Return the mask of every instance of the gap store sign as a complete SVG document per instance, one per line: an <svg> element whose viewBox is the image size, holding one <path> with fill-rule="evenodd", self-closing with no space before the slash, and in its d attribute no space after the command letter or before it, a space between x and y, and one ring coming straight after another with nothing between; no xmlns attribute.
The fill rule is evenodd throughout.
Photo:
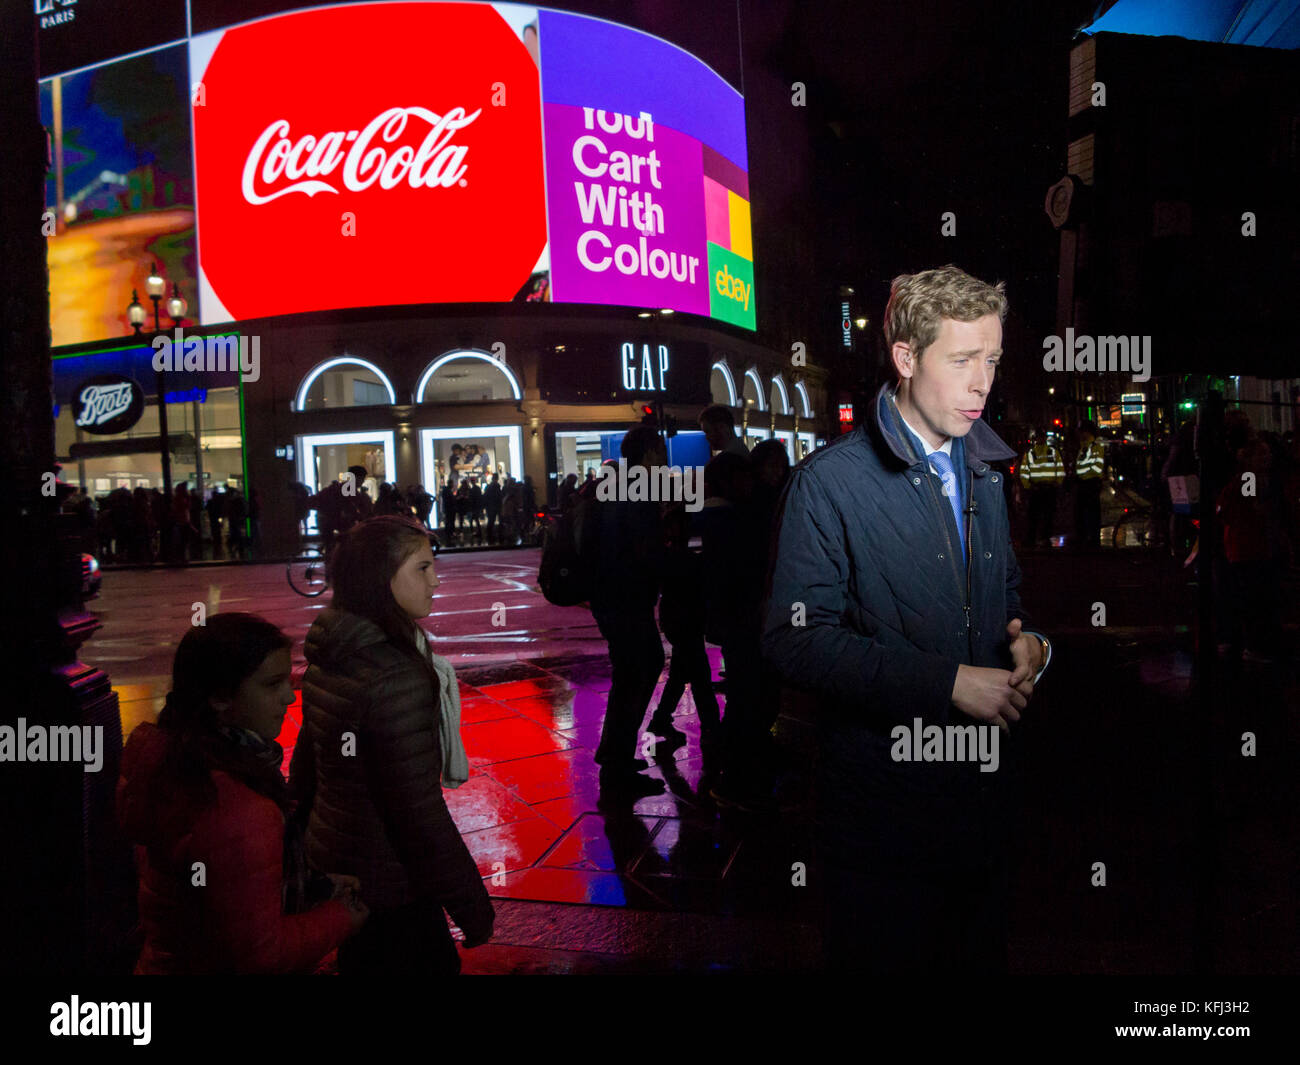
<svg viewBox="0 0 1300 1065"><path fill-rule="evenodd" d="M755 307L743 98L703 62L660 38L599 19L517 4L400 2L337 5L272 16L189 39L190 83L203 87L191 102L199 258L200 321L206 323L353 306L521 300L542 291L550 301L669 308L754 329ZM248 233L258 233L260 258L283 265L273 286L248 265Z"/></svg>

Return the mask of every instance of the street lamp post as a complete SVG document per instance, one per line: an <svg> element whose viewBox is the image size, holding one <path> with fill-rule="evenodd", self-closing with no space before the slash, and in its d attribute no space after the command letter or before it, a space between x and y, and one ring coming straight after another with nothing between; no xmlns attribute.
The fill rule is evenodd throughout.
<svg viewBox="0 0 1300 1065"><path fill-rule="evenodd" d="M152 300L154 306L155 328L156 333L161 331L159 304L165 292L165 282L159 273L155 262L151 267L151 272L146 281L147 296Z"/></svg>
<svg viewBox="0 0 1300 1065"><path fill-rule="evenodd" d="M169 508L172 493L170 446L165 394L166 382L165 369L155 369L155 386L158 410L161 466L163 494ZM154 307L154 338L162 335L160 305L164 295L166 286L156 264L152 262L150 273L146 280L146 292ZM137 336L141 334L146 317L146 313L138 298L138 290L133 290L131 303L128 307L128 321ZM178 327L186 309L186 302L180 295L178 286L173 284L173 295L168 301L168 310L174 326Z"/></svg>

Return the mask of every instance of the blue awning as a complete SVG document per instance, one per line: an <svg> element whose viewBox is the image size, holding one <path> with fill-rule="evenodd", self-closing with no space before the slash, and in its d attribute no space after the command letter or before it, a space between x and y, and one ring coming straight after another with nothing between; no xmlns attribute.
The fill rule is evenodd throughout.
<svg viewBox="0 0 1300 1065"><path fill-rule="evenodd" d="M1118 0L1110 5L1100 5L1104 13L1084 29L1088 33L1109 32L1157 36L1167 35L1202 41L1287 49L1300 48L1300 0L1176 0Z"/></svg>

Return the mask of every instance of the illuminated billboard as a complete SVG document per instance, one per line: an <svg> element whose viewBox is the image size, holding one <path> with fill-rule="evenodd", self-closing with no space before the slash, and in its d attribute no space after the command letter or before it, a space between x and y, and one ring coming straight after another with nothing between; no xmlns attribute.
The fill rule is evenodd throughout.
<svg viewBox="0 0 1300 1065"><path fill-rule="evenodd" d="M207 324L337 308L407 304L547 301L673 309L754 329L755 309L743 98L702 61L655 36L598 19L515 4L400 2L349 4L284 13L189 37L186 149L192 149L193 170L178 187L192 194L197 242L171 258L183 285L193 277L190 315ZM58 308L60 291L75 293L76 315L53 314L54 342L68 344L115 334L140 277L122 282L148 253L139 247L109 249L67 240L82 223L73 216L51 240L51 288ZM79 255L121 260L112 285L90 287L75 277ZM62 240L66 250L55 266L54 242Z"/></svg>

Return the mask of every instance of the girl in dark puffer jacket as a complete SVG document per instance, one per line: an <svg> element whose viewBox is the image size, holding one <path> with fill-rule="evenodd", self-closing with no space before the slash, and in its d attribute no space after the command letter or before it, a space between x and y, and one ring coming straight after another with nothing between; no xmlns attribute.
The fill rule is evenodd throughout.
<svg viewBox="0 0 1300 1065"><path fill-rule="evenodd" d="M251 614L217 614L185 634L175 654L172 689L157 724L140 724L125 747L117 795L119 819L127 836L138 845L139 906L145 941L135 972L142 974L224 974L312 972L323 958L365 922L369 911L357 898L358 882L353 877L313 874L308 868L281 767L284 755L276 739L291 701L289 639L273 625Z"/></svg>
<svg viewBox="0 0 1300 1065"><path fill-rule="evenodd" d="M343 537L331 560L332 602L315 620L304 642L308 668L303 679L303 727L294 750L290 782L305 815L307 855L320 866L359 876L374 915L362 933L339 949L340 974L452 976L460 971L460 959L444 910L464 932L466 948L487 942L493 932L494 910L479 871L447 809L442 790L469 778L460 737L455 675L445 663L432 657L417 620L428 615L437 583L428 530L410 517L387 515L361 522Z"/></svg>

